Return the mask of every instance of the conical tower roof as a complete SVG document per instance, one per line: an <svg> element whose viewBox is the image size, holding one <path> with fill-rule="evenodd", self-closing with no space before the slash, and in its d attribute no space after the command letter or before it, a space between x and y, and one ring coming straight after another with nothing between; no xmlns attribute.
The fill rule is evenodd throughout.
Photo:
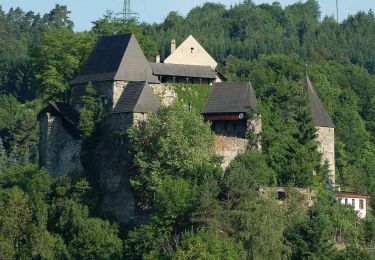
<svg viewBox="0 0 375 260"><path fill-rule="evenodd" d="M335 128L334 127L334 125L325 108L323 104L315 90L306 72L305 75L304 87L307 94L308 95L309 103L316 126L321 127Z"/></svg>

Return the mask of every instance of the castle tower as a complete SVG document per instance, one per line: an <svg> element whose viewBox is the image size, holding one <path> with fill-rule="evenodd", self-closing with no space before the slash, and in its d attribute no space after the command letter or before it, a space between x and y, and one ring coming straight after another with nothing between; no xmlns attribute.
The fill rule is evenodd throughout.
<svg viewBox="0 0 375 260"><path fill-rule="evenodd" d="M305 74L304 89L308 96L308 99L312 114L317 130L318 151L322 154L322 164L328 163L329 174L329 178L333 185L335 182L335 146L334 129L334 125L327 112L324 106L314 88L306 72Z"/></svg>

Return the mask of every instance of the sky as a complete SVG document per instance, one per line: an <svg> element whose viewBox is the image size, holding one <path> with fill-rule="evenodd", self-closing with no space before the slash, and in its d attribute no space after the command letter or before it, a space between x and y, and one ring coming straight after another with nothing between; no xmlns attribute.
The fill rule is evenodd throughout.
<svg viewBox="0 0 375 260"><path fill-rule="evenodd" d="M66 5L71 12L70 17L74 22L76 31L80 31L89 30L92 26L91 22L103 17L107 10L113 11L114 13L121 12L124 0L32 0L0 0L0 6L2 6L3 11L7 12L12 7L20 7L25 11L32 11L43 14L49 12L57 4ZM131 8L133 12L138 13L138 18L140 22L155 23L161 23L170 11L175 11L184 16L193 8L208 2L221 3L229 7L243 1L237 0L223 0L219 1L215 0L131 0ZM338 0L339 4L339 20L342 20L350 14L354 14L360 10L367 11L371 9L375 11L375 0ZM321 7L322 17L327 16L336 15L336 0L318 0ZM278 0L283 7L290 4L297 2L297 0ZM252 2L257 4L264 3L271 3L275 1L256 0Z"/></svg>

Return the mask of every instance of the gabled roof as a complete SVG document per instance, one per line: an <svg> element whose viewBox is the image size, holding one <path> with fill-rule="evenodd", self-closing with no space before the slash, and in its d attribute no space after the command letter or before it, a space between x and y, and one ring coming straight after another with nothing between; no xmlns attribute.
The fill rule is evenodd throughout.
<svg viewBox="0 0 375 260"><path fill-rule="evenodd" d="M141 82L129 82L119 99L118 102L114 108L112 113L127 113L125 112L141 113L156 112L159 108L159 102L150 86L149 86L147 82L143 81Z"/></svg>
<svg viewBox="0 0 375 260"><path fill-rule="evenodd" d="M147 80L153 83L157 83L158 81L156 77L152 75L151 68L138 42L133 34L125 34L121 35L117 35L101 37L97 43L84 66L77 77L72 82L72 84L77 84L91 82L120 80L127 81L138 81Z"/></svg>
<svg viewBox="0 0 375 260"><path fill-rule="evenodd" d="M38 115L38 119L40 119L41 114L48 112L51 112L58 115L62 117L63 121L63 125L67 131L71 134L73 138L78 139L79 139L80 135L79 126L79 112L78 112L67 103L58 102L50 101L47 107L41 111Z"/></svg>
<svg viewBox="0 0 375 260"><path fill-rule="evenodd" d="M198 65L209 66L213 69L217 68L217 63L211 56L199 43L191 34L180 46L164 60L164 63L177 64L194 65Z"/></svg>
<svg viewBox="0 0 375 260"><path fill-rule="evenodd" d="M203 114L220 113L246 113L250 108L256 111L257 109L257 102L255 92L252 87L250 82L223 82L221 83L214 83L203 112Z"/></svg>
<svg viewBox="0 0 375 260"><path fill-rule="evenodd" d="M210 66L190 65L177 64L157 63L150 63L152 70L154 75L161 76L177 76L194 78L198 78L215 79L216 77L215 72Z"/></svg>
<svg viewBox="0 0 375 260"><path fill-rule="evenodd" d="M317 127L322 127L334 128L334 125L327 112L323 104L315 90L306 72L305 76L305 80L304 84L305 90L307 93L312 114L313 118Z"/></svg>

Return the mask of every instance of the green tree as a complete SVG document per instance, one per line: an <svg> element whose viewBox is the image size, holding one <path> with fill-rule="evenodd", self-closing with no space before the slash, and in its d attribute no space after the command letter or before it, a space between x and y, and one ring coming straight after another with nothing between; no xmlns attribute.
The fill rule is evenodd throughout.
<svg viewBox="0 0 375 260"><path fill-rule="evenodd" d="M92 86L91 82L85 87L85 94L82 98L83 103L83 107L80 111L80 117L79 128L81 132L83 139L86 139L92 136L95 131L99 126L103 118L104 109L102 104L93 85Z"/></svg>
<svg viewBox="0 0 375 260"><path fill-rule="evenodd" d="M148 123L130 128L127 133L130 139L134 156L134 163L136 167L136 174L132 177L131 182L141 200L143 207L148 208L153 204L155 191L157 190L163 178L167 176L174 176L198 182L207 174L215 174L219 169L218 161L212 153L213 137L209 124L203 122L202 117L196 113L188 111L183 104L177 102L168 107L161 107L159 111L155 114L149 114Z"/></svg>
<svg viewBox="0 0 375 260"><path fill-rule="evenodd" d="M79 69L86 60L94 45L96 38L94 34L88 32L76 33L68 29L62 28L55 29L49 28L43 35L41 42L32 54L32 59L33 69L35 76L34 88L38 96L44 99L44 100L69 101L70 89L70 83L77 74Z"/></svg>

